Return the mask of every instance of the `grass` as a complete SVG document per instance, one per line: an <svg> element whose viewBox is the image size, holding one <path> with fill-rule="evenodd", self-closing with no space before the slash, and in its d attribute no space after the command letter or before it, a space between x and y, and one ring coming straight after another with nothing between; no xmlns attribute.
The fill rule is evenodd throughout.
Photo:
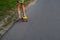
<svg viewBox="0 0 60 40"><path fill-rule="evenodd" d="M4 28L7 27L7 25L9 25L14 20L17 18L17 14L15 13L15 7L16 7L16 0L6 0L4 1L4 0L0 0L0 21L2 21L3 20L4 24L1 26L4 27ZM30 2L34 0L25 0L24 4L25 3L25 8ZM4 19L7 18L7 20ZM0 29L0 31L3 29ZM10 12L11 10L12 12ZM8 17L9 15L10 17ZM13 12L14 12L14 13ZM7 17L8 17L8 18Z"/></svg>
<svg viewBox="0 0 60 40"><path fill-rule="evenodd" d="M5 28L8 28L8 25L15 20L16 20L17 16L17 14L15 10L16 4L16 0L0 0L0 23L3 24L0 28L0 33L2 30L3 32ZM25 2L25 7L33 0L25 0L25 1L24 4ZM1 32L0 34L0 38L2 36ZM4 23L1 23L2 22Z"/></svg>
<svg viewBox="0 0 60 40"><path fill-rule="evenodd" d="M16 4L16 0L7 0L3 1L5 0L0 0L0 21L6 17L6 15L10 15L12 13L8 13L7 10L14 10L11 8L15 8ZM30 2L32 0L25 0L25 6L27 6Z"/></svg>
<svg viewBox="0 0 60 40"><path fill-rule="evenodd" d="M6 28L8 28L8 25L15 20L16 20L17 16L17 14L15 10L16 4L16 0L7 0L3 1L5 0L0 0L0 23L3 22L3 24L0 28L0 32L4 30ZM32 1L34 0L25 0L24 4L25 2L25 7ZM1 32L0 35L1 36L2 36Z"/></svg>
<svg viewBox="0 0 60 40"><path fill-rule="evenodd" d="M6 17L6 15L7 15L11 14L6 11L8 10L12 10L12 7L13 9L16 3L15 2L17 1L13 0L7 0L3 1L5 0L0 0L0 21Z"/></svg>

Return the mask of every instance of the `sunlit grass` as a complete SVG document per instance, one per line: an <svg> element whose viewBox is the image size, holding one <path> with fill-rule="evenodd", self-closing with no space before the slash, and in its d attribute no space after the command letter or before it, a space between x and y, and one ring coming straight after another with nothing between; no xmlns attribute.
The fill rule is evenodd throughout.
<svg viewBox="0 0 60 40"><path fill-rule="evenodd" d="M2 21L5 23L1 26L3 27L7 27L7 25L8 25L12 22L12 18L14 20L17 18L16 12L15 14L16 1L17 0L7 0L3 1L5 0L0 0L0 21L4 20L7 16L11 16L7 18L7 23L6 21ZM32 1L34 0L25 0L24 4L25 2L25 7ZM15 12L14 13L10 12L11 11ZM15 19L14 18L15 16Z"/></svg>

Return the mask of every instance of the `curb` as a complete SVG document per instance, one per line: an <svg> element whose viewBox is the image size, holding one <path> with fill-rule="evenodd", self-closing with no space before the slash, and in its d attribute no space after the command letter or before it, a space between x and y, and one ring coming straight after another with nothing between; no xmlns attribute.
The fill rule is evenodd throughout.
<svg viewBox="0 0 60 40"><path fill-rule="evenodd" d="M3 36L15 25L16 21L14 21L14 22L10 24L9 28L6 29L4 33L0 36L0 38L1 40Z"/></svg>
<svg viewBox="0 0 60 40"><path fill-rule="evenodd" d="M18 19L16 20L9 25L11 26L7 25L9 26L3 33L0 37L1 40L3 36L14 26ZM26 8L26 9L33 5L38 1L36 0L35 0L29 4Z"/></svg>

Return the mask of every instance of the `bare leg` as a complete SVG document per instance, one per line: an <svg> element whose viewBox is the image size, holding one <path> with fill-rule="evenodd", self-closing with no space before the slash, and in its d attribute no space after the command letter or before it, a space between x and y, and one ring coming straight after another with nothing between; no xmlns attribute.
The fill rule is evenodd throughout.
<svg viewBox="0 0 60 40"><path fill-rule="evenodd" d="M23 3L21 4L22 6L23 16L26 16L25 12L25 8Z"/></svg>
<svg viewBox="0 0 60 40"><path fill-rule="evenodd" d="M17 3L17 8L18 18L22 18L20 16L20 3Z"/></svg>

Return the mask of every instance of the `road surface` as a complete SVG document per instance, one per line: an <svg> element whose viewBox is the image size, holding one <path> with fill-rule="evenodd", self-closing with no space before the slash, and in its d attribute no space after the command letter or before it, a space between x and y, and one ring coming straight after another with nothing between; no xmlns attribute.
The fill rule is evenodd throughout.
<svg viewBox="0 0 60 40"><path fill-rule="evenodd" d="M27 14L29 18L29 21L27 23L19 22L16 23L10 31L9 29L9 32L5 35L4 36L2 39L3 40L60 40L60 0L37 0L37 2L33 5L29 7L26 11Z"/></svg>

